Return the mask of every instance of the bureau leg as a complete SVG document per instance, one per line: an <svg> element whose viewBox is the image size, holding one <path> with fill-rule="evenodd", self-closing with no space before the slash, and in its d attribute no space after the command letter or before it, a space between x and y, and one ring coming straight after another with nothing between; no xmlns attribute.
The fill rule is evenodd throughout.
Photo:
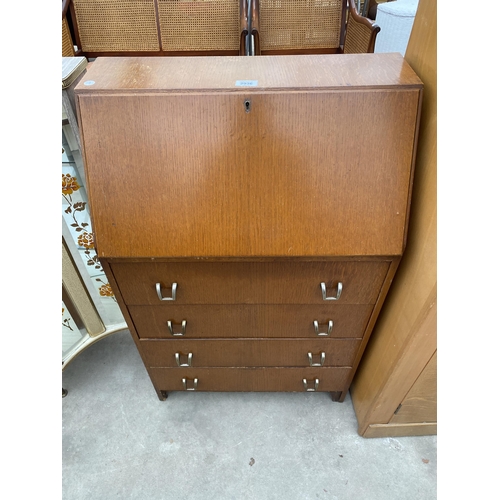
<svg viewBox="0 0 500 500"><path fill-rule="evenodd" d="M158 396L160 400L161 401L165 401L168 397L168 392L166 391L161 391L161 390L157 392Z"/></svg>
<svg viewBox="0 0 500 500"><path fill-rule="evenodd" d="M342 393L341 391L337 391L335 392L330 392L332 399L332 401L339 402L341 402L341 397ZM342 400L343 402L343 399Z"/></svg>

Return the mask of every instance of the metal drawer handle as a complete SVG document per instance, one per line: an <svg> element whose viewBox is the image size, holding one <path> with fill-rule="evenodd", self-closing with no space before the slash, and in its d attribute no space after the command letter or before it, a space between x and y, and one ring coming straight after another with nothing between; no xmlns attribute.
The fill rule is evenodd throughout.
<svg viewBox="0 0 500 500"><path fill-rule="evenodd" d="M187 363L182 363L180 358L181 354L179 353L175 353L175 358L176 362L179 367L191 367L192 365L192 361L193 355L192 353L188 353L187 358Z"/></svg>
<svg viewBox="0 0 500 500"><path fill-rule="evenodd" d="M184 336L186 332L186 328L187 322L186 320L183 320L181 324L181 332L177 333L174 332L171 319L167 321L167 326L169 331L172 336Z"/></svg>
<svg viewBox="0 0 500 500"><path fill-rule="evenodd" d="M325 282L321 282L321 284L322 296L323 300L339 300L342 292L342 282L339 282L337 286L337 290L336 297L327 297L327 293L326 286Z"/></svg>
<svg viewBox="0 0 500 500"><path fill-rule="evenodd" d="M187 380L186 378L182 378L182 381L184 389L188 391L193 391L197 389L198 382L198 378L194 378L193 383L193 387L189 388L187 386Z"/></svg>
<svg viewBox="0 0 500 500"><path fill-rule="evenodd" d="M171 297L164 297L162 296L161 287L160 283L156 283L156 290L159 300L164 301L175 301L176 297L177 283L172 283L172 292Z"/></svg>
<svg viewBox="0 0 500 500"><path fill-rule="evenodd" d="M330 336L331 333L334 325L334 322L331 320L328 321L328 327L327 332L320 332L319 329L319 324L317 320L314 320L313 323L316 335L319 336Z"/></svg>
<svg viewBox="0 0 500 500"><path fill-rule="evenodd" d="M306 379L304 377L303 382L303 383L305 391L310 392L314 392L318 390L319 383L319 379L314 379L314 388L308 388L308 383Z"/></svg>
<svg viewBox="0 0 500 500"><path fill-rule="evenodd" d="M325 356L325 352L321 352L320 355L320 362L318 363L314 363L313 360L313 354L310 352L308 352L308 356L309 364L311 367L319 367L324 365L326 354Z"/></svg>

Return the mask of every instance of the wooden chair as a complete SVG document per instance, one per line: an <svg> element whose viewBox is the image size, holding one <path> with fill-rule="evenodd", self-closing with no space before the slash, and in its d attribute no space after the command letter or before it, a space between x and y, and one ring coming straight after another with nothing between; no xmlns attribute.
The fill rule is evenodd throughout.
<svg viewBox="0 0 500 500"><path fill-rule="evenodd" d="M75 55L74 46L68 23L67 18L67 13L69 5L70 0L62 0L62 57L72 57Z"/></svg>
<svg viewBox="0 0 500 500"><path fill-rule="evenodd" d="M354 0L251 0L251 12L250 23L255 55L288 54L356 53L374 53L376 35L381 29L372 21L358 14Z"/></svg>
<svg viewBox="0 0 500 500"><path fill-rule="evenodd" d="M139 56L184 55L244 55L248 30L248 0L70 0L70 13L74 29L75 41L80 50L77 54L90 58L101 56Z"/></svg>

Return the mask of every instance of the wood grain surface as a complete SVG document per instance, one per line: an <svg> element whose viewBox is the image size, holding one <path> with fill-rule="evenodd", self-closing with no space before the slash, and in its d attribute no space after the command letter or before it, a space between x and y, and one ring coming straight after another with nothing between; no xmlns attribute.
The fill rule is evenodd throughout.
<svg viewBox="0 0 500 500"><path fill-rule="evenodd" d="M198 91L258 93L263 90L299 90L337 89L345 90L362 88L366 89L399 87L412 88L421 88L421 81L400 54L349 54L249 57L230 56L162 58L154 57L100 57L95 61L87 79L95 82L92 86L87 86L82 83L76 88L76 93L91 95L102 92L111 93L131 91L136 92L150 91L159 92L171 91L182 92ZM236 80L258 80L258 87L243 88L235 86Z"/></svg>
<svg viewBox="0 0 500 500"><path fill-rule="evenodd" d="M308 387L313 387L315 378L319 379L318 391L337 391L342 390L351 368L338 367L306 368L178 368L151 368L150 373L156 386L165 391L183 391L182 378L189 379L188 387L192 387L193 378L198 378L198 391L229 391L233 392L246 391L277 391L304 392L303 379L305 378L309 382Z"/></svg>
<svg viewBox="0 0 500 500"><path fill-rule="evenodd" d="M338 366L343 367L350 367L361 340L353 339L267 339L263 338L250 340L244 339L225 339L209 340L203 339L191 340L187 339L153 340L141 340L141 347L146 357L146 361L150 367L176 367L175 353L179 353L182 363L187 363L187 354L192 353L192 367L309 367L308 352L312 354L313 363L320 363L321 352L325 353L324 367Z"/></svg>
<svg viewBox="0 0 500 500"><path fill-rule="evenodd" d="M312 339L317 338L313 322L318 320L319 332L327 332L329 320L334 322L330 338L361 338L373 308L372 304L362 305L343 304L333 305L325 303L321 305L298 304L272 305L259 304L255 305L171 305L167 307L145 306L128 306L129 311L140 338L173 338L167 327L167 321L171 321L175 332L180 331L179 326L184 319L186 323L185 339L206 338L308 338Z"/></svg>
<svg viewBox="0 0 500 500"><path fill-rule="evenodd" d="M165 263L128 263L112 264L113 272L124 299L127 305L157 305L167 308L172 305L184 304L324 304L320 283L325 281L328 295L334 295L340 281L343 285L342 293L338 301L327 301L333 307L337 304L373 304L377 300L380 288L389 268L389 262L380 261L370 262L326 262L221 262ZM160 282L163 295L170 296L173 282L177 282L177 295L175 301L162 301L158 298L155 285Z"/></svg>
<svg viewBox="0 0 500 500"><path fill-rule="evenodd" d="M289 63L268 70L288 89L271 92L262 88L202 93L198 91L140 93L116 89L124 79L108 75L115 91L81 91L78 96L90 202L99 257L286 257L397 255L402 254L409 201L416 117L420 98L420 86L392 89L374 84L362 87L360 81L338 82L327 70L351 80L336 63L317 70L322 75L307 75L308 58L301 59L303 67L292 56ZM288 72L300 71L301 78L294 91L288 73L276 75L286 68ZM212 82L200 75L200 88ZM392 72L384 67L376 73L384 75ZM156 80L156 67L151 69L151 79ZM250 111L246 112L245 101L250 102ZM352 67L361 67L354 58Z"/></svg>
<svg viewBox="0 0 500 500"><path fill-rule="evenodd" d="M421 422L437 422L437 353L436 351L403 400L399 409L393 416L390 422L392 424L397 424Z"/></svg>
<svg viewBox="0 0 500 500"><path fill-rule="evenodd" d="M437 423L421 423L399 424L373 424L369 425L362 437L369 438L397 437L412 436L416 436L437 435Z"/></svg>

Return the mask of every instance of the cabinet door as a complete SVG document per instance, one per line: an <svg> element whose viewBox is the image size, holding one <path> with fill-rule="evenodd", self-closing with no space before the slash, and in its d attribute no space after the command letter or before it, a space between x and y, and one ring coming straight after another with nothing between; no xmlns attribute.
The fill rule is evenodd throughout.
<svg viewBox="0 0 500 500"><path fill-rule="evenodd" d="M436 351L408 393L405 397L396 413L389 423L393 424L422 423L437 422L437 351Z"/></svg>

